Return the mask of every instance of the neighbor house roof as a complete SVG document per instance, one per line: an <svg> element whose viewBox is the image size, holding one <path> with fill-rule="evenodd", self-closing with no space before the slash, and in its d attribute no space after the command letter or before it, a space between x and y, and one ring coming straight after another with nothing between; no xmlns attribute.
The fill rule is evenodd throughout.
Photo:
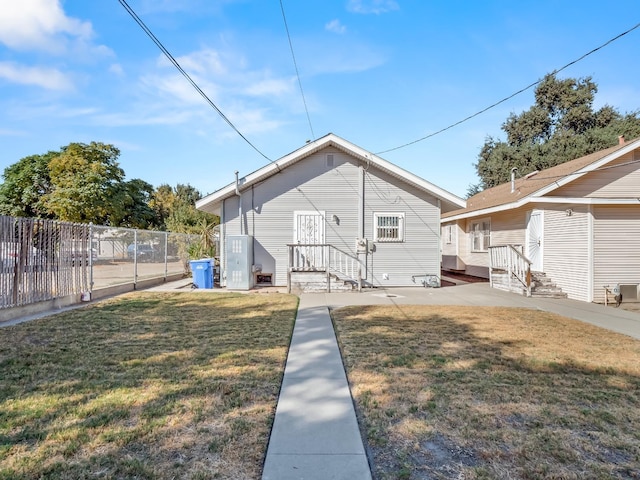
<svg viewBox="0 0 640 480"><path fill-rule="evenodd" d="M440 200L442 212L458 209L465 206L465 201L459 197L359 147L331 133L323 137L311 142L287 155L240 179L238 183L238 188L240 192L278 173L282 170L310 156L327 147L332 147L344 152L360 160L368 162L386 173L435 197ZM196 208L212 213L219 214L222 201L236 195L236 183L233 182L196 202Z"/></svg>
<svg viewBox="0 0 640 480"><path fill-rule="evenodd" d="M469 217L519 207L526 203L536 200L554 190L640 147L640 138L632 141L617 145L537 172L533 172L515 180L513 191L511 181L485 190L467 199L467 204L465 208L448 212L442 215L443 221Z"/></svg>

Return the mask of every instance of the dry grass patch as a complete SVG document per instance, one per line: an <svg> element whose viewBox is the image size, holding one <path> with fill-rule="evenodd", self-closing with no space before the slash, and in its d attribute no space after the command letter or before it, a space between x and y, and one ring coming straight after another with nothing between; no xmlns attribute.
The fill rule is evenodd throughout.
<svg viewBox="0 0 640 480"><path fill-rule="evenodd" d="M332 312L353 393L377 479L640 479L640 341L549 313L523 309L465 307L403 306L343 308Z"/></svg>
<svg viewBox="0 0 640 480"><path fill-rule="evenodd" d="M259 479L273 416L297 306L297 298L289 295L195 294L135 293L45 319L0 329L0 479L76 479L103 478L168 479Z"/></svg>

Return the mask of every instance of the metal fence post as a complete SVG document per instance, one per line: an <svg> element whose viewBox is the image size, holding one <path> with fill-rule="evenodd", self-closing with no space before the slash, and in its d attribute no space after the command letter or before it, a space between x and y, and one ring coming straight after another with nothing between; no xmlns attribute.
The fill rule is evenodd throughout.
<svg viewBox="0 0 640 480"><path fill-rule="evenodd" d="M91 221L89 224L89 242L88 247L89 269L89 292L93 291L94 282L93 259L93 224Z"/></svg>
<svg viewBox="0 0 640 480"><path fill-rule="evenodd" d="M133 251L134 257L134 273L133 277L134 290L136 289L137 283L138 272L137 271L138 247L137 238L137 229L134 229L134 247Z"/></svg>
<svg viewBox="0 0 640 480"><path fill-rule="evenodd" d="M168 275L168 232L165 232L164 254L164 261L165 269L164 278L165 282L166 282Z"/></svg>

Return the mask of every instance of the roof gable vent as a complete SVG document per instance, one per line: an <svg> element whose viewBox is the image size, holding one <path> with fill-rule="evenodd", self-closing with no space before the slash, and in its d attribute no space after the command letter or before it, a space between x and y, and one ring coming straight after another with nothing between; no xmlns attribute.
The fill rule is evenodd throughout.
<svg viewBox="0 0 640 480"><path fill-rule="evenodd" d="M327 154L326 157L326 166L331 168L334 167L334 155L332 154Z"/></svg>

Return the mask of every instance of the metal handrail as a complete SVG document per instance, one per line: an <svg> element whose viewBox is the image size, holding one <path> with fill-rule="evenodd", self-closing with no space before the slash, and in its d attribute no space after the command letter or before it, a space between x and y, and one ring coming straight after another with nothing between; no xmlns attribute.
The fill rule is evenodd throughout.
<svg viewBox="0 0 640 480"><path fill-rule="evenodd" d="M356 281L360 291L362 284L362 265L359 259L355 256L336 247L331 244L321 243L312 243L306 244L298 243L296 244L287 244L289 251L289 272L323 272L327 274L327 290L330 291L330 275L333 274L347 280Z"/></svg>

